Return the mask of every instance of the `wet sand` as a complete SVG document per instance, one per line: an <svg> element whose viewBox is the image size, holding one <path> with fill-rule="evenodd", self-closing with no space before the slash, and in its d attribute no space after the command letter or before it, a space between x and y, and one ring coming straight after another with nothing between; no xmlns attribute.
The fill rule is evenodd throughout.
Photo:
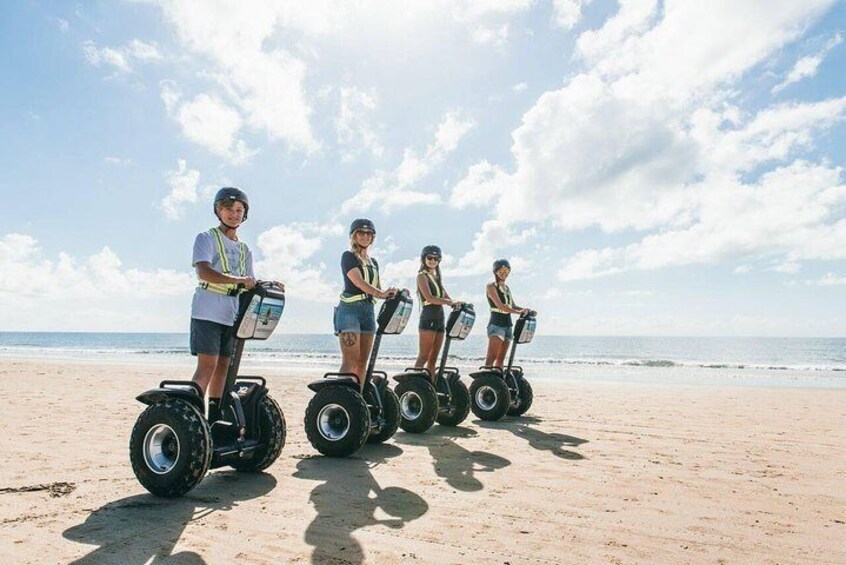
<svg viewBox="0 0 846 565"><path fill-rule="evenodd" d="M846 390L706 387L537 380L534 405L526 417L485 424L471 415L462 426L452 429L436 426L423 436L399 432L383 446L367 446L348 460L320 458L304 437L302 417L311 393L305 386L314 376L266 372L272 393L287 414L288 440L280 459L264 474L252 475L217 469L183 499L165 501L147 494L131 473L127 446L131 428L142 407L133 396L167 378L185 378L185 368L138 364L92 363L1 359L0 364L0 422L4 431L0 439L0 553L7 562L143 563L158 559L177 563L278 562L359 563L429 562L442 563L751 563L845 563L846 554Z"/></svg>

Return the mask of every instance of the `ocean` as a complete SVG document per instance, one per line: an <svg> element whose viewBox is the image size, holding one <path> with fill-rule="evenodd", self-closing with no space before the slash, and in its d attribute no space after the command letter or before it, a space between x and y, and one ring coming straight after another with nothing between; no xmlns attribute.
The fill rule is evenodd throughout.
<svg viewBox="0 0 846 565"><path fill-rule="evenodd" d="M518 346L515 362L524 367L529 378L672 383L691 385L723 385L845 388L846 384L846 338L596 337L536 336L532 343ZM0 332L0 357L108 362L131 362L184 364L187 372L194 362L188 350L188 335L179 333L90 333ZM252 370L267 368L318 373L337 369L340 359L336 337L329 335L305 334L278 334L265 341L248 341L242 367ZM417 332L404 335L383 337L377 368L389 371L401 371L413 363L417 350ZM449 364L459 366L465 374L483 363L486 341L484 335L474 335L463 341L452 342Z"/></svg>

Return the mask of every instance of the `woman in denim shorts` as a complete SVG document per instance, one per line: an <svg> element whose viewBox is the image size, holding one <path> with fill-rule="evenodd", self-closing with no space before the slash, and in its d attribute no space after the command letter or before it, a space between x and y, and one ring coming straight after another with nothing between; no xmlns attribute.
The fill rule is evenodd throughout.
<svg viewBox="0 0 846 565"><path fill-rule="evenodd" d="M515 305L509 287L504 283L510 273L510 263L505 259L499 259L493 263L493 273L496 280L486 286L486 295L491 311L491 317L487 327L488 343L485 366L502 367L504 359L513 336L513 325L510 314L524 314L530 310L526 308L522 308Z"/></svg>
<svg viewBox="0 0 846 565"><path fill-rule="evenodd" d="M341 267L344 283L344 290L341 294L339 303L334 312L334 329L339 338L342 360L340 372L351 373L356 375L362 388L376 328L374 306L377 299L391 298L398 290L392 287L385 291L381 290L378 261L368 255L368 250L375 238L375 227L372 221L365 219L357 219L350 225L350 251L345 251L341 258Z"/></svg>
<svg viewBox="0 0 846 565"><path fill-rule="evenodd" d="M459 307L462 303L457 301L453 301L443 286L439 264L442 257L440 247L433 245L428 245L422 249L420 268L417 277L417 293L422 305L419 326L419 351L415 367L427 369L434 385L435 381L435 367L440 350L444 340L445 328L445 318L443 306Z"/></svg>

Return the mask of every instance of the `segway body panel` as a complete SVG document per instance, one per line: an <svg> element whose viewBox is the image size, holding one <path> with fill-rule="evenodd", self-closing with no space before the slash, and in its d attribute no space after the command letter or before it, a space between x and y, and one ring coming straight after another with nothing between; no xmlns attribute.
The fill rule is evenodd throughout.
<svg viewBox="0 0 846 565"><path fill-rule="evenodd" d="M397 397L387 384L387 375L383 372L374 370L383 334L394 335L404 332L414 304L407 289L403 290L394 297L384 301L377 317L377 330L363 385L361 389L356 375L349 373L326 373L323 379L312 382L307 386L316 393L307 406L304 422L306 434L313 447L323 455L337 457L349 456L360 448L365 442L381 443L393 436L399 425L399 403ZM373 380L374 375L381 377L377 383Z"/></svg>
<svg viewBox="0 0 846 565"><path fill-rule="evenodd" d="M286 431L284 415L276 402L270 397L264 377L237 375L245 341L253 339L266 340L273 332L284 310L285 296L268 283L262 283L253 290L243 293L235 326L235 352L231 361L221 403L221 420L207 422L204 412L204 401L201 388L193 381L162 381L158 388L144 392L136 398L148 406L135 423L130 440L130 459L136 476L145 488L155 495L169 497L181 496L196 486L209 469L227 465L242 471L257 471L265 469L277 459L285 443Z"/></svg>

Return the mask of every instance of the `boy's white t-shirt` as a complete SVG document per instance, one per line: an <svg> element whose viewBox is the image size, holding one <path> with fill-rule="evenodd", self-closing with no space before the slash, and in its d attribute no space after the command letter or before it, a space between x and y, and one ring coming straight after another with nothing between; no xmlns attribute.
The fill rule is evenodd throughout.
<svg viewBox="0 0 846 565"><path fill-rule="evenodd" d="M206 320L229 326L233 325L237 316L239 303L237 296L229 296L198 287L195 290L192 302L191 317L195 319ZM209 231L198 233L195 239L193 250L192 266L196 266L197 262L209 262L214 270L223 273L223 267L216 239ZM222 235L222 240L230 268L233 276L238 276L238 267L240 259L240 243ZM245 276L254 278L252 253L247 246L245 259L246 269Z"/></svg>

